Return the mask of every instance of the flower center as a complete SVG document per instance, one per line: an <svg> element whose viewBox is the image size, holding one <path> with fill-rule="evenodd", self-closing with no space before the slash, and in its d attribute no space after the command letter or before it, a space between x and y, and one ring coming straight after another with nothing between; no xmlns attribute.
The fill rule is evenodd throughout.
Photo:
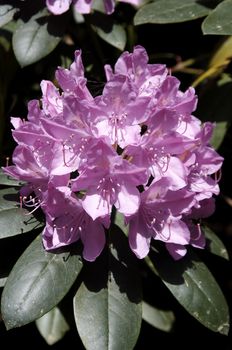
<svg viewBox="0 0 232 350"><path fill-rule="evenodd" d="M111 177L103 177L99 182L97 188L98 193L102 199L99 200L98 209L103 199L103 206L106 202L107 204L108 209L110 209L110 206L115 202L117 198L117 194L120 188L121 187L119 183L115 182Z"/></svg>
<svg viewBox="0 0 232 350"><path fill-rule="evenodd" d="M125 123L127 118L127 113L118 114L114 112L113 111L109 117L109 126L111 127L110 134L111 138L117 143L121 140L121 141L125 141L123 131L124 131L123 128L125 127Z"/></svg>

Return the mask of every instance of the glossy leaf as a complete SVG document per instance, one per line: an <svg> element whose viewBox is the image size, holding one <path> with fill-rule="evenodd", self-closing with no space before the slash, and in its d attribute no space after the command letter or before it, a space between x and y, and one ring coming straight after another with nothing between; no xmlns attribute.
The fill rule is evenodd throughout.
<svg viewBox="0 0 232 350"><path fill-rule="evenodd" d="M202 29L204 34L228 35L232 35L232 0L224 0L216 7L204 21L202 25Z"/></svg>
<svg viewBox="0 0 232 350"><path fill-rule="evenodd" d="M175 319L174 315L172 311L167 311L158 309L143 301L142 308L142 316L145 321L154 327L162 331L169 332L171 331Z"/></svg>
<svg viewBox="0 0 232 350"><path fill-rule="evenodd" d="M57 19L56 16L49 15L46 11L42 11L29 19L29 21L25 23L21 20L18 21L18 26L16 30L13 35L13 49L16 57L19 63L23 67L29 65L36 62L42 58L46 56L53 51L60 41L64 32L64 24L61 19L62 18Z"/></svg>
<svg viewBox="0 0 232 350"><path fill-rule="evenodd" d="M95 263L89 264L84 272L84 280L77 292L74 298L74 311L77 328L80 336L86 349L91 350L124 349L128 350L133 349L138 337L140 330L142 313L141 300L141 286L138 278L139 274L136 268L136 259L129 250L127 238L118 228L111 232L112 239L109 250L105 250Z"/></svg>
<svg viewBox="0 0 232 350"><path fill-rule="evenodd" d="M7 280L5 287L3 291L1 304L2 316L7 329L9 329L22 326L35 320L42 316L56 306L67 293L75 281L82 268L82 264L79 253L73 250L65 252L61 250L54 253L44 251L41 241L40 235L31 244L20 257L13 268Z"/></svg>
<svg viewBox="0 0 232 350"><path fill-rule="evenodd" d="M14 16L18 9L12 5L8 4L4 4L6 5L0 5L0 27L4 26L6 24L12 20Z"/></svg>
<svg viewBox="0 0 232 350"><path fill-rule="evenodd" d="M179 302L189 313L205 326L213 331L228 335L229 327L229 312L227 303L223 294L220 288L211 273L203 262L192 252L188 252L187 256L178 261L174 261L171 257L152 252L151 255L151 259L158 271L159 275L164 283Z"/></svg>
<svg viewBox="0 0 232 350"><path fill-rule="evenodd" d="M207 7L203 5L195 0L159 0L144 6L136 13L134 20L135 25L139 25L149 23L155 23L159 24L172 23L182 22L196 19L207 15L211 10Z"/></svg>
<svg viewBox="0 0 232 350"><path fill-rule="evenodd" d="M204 227L203 230L207 239L206 246L206 247L211 253L223 258L227 260L229 260L229 256L227 250L225 246L218 236L209 228L208 227Z"/></svg>
<svg viewBox="0 0 232 350"><path fill-rule="evenodd" d="M19 208L19 193L17 189L11 188L7 188L0 191L0 238L4 238L32 231L32 230L43 226L44 224L36 219L34 215L29 213L26 209Z"/></svg>
<svg viewBox="0 0 232 350"><path fill-rule="evenodd" d="M110 32L105 31L101 28L96 26L94 26L94 29L96 32L101 38L102 39L111 45L117 48L122 51L125 47L126 43L126 34L125 30L122 25L118 24L113 24L112 28L111 28Z"/></svg>
<svg viewBox="0 0 232 350"><path fill-rule="evenodd" d="M11 186L22 186L23 184L23 182L15 179L11 177L10 176L5 174L2 170L1 168L0 170L0 185Z"/></svg>
<svg viewBox="0 0 232 350"><path fill-rule="evenodd" d="M115 22L111 17L106 15L99 12L95 12L92 16L91 15L90 22L92 25L93 30L106 42L120 50L123 50L125 47L127 38L126 37L126 32L122 25Z"/></svg>
<svg viewBox="0 0 232 350"><path fill-rule="evenodd" d="M56 307L50 311L36 321L36 325L40 333L48 344L52 345L61 340L70 328L68 324L63 315L58 307Z"/></svg>

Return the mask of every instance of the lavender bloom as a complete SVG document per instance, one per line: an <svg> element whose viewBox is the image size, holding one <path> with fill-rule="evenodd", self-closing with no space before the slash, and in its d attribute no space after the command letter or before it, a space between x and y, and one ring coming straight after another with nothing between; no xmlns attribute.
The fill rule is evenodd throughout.
<svg viewBox="0 0 232 350"><path fill-rule="evenodd" d="M92 220L84 210L80 201L72 192L69 187L55 187L50 185L45 195L45 198L42 204L42 208L46 214L46 226L42 234L43 238L44 247L48 250L60 247L74 242L81 239L84 246L83 255L84 258L89 261L93 261L101 252L105 244L105 237L104 226L109 227L109 218Z"/></svg>
<svg viewBox="0 0 232 350"><path fill-rule="evenodd" d="M87 14L91 12L91 8L93 3L93 0L46 0L46 4L48 8L53 14L58 15L59 15L65 12L70 8L71 4L73 4L76 11L82 14ZM114 12L115 6L115 1L113 0L103 0L106 14L111 14ZM122 2L129 3L136 7L140 6L143 2L143 0L118 0Z"/></svg>
<svg viewBox="0 0 232 350"><path fill-rule="evenodd" d="M75 60L69 69L57 68L56 78L63 92L61 92L49 81L41 81L42 101L29 101L27 122L17 118L11 118L14 127L13 136L18 144L13 155L13 165L4 168L5 173L28 183L22 190L23 203L34 210L40 206L46 216L46 225L42 236L45 249L49 250L81 240L84 246L83 255L86 260L93 261L101 252L105 243L105 231L109 226L113 206L124 215L125 221L129 226L129 245L138 258L144 258L149 252L151 240L161 240L175 260L185 255L187 244L203 249L205 242L199 220L212 214L214 207L213 196L220 193L216 175L220 170L223 160L209 144L214 125L210 123L203 124L192 114L196 107L197 99L193 87L182 93L179 88L180 83L175 77L169 76L165 65L148 64L148 57L144 48L137 46L132 53L124 52L113 68L105 67L107 81L101 95L93 97L87 87L80 51L76 51ZM57 5L55 0L48 4Z"/></svg>

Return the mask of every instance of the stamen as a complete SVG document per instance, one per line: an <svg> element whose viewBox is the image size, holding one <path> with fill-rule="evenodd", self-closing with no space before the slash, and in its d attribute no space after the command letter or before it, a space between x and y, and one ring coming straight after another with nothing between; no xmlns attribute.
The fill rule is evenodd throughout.
<svg viewBox="0 0 232 350"><path fill-rule="evenodd" d="M169 165L171 156L170 155L169 153L166 157L167 157L166 167L164 171L163 169L164 174L168 169Z"/></svg>
<svg viewBox="0 0 232 350"><path fill-rule="evenodd" d="M8 157L6 157L6 165L4 166L8 167L9 166L9 162L10 158Z"/></svg>
<svg viewBox="0 0 232 350"><path fill-rule="evenodd" d="M167 237L163 234L163 227L161 232L160 235L165 241L169 241L169 240L171 236L171 222L169 222L168 224L167 222L168 228L169 233ZM163 219L161 224L164 228L164 221Z"/></svg>
<svg viewBox="0 0 232 350"><path fill-rule="evenodd" d="M20 207L22 210L23 206L23 205L28 208L33 208L32 210L26 213L23 214L27 216L30 215L36 211L41 205L42 203L40 199L36 196L37 197L32 197L31 194L28 200L26 196L20 196Z"/></svg>

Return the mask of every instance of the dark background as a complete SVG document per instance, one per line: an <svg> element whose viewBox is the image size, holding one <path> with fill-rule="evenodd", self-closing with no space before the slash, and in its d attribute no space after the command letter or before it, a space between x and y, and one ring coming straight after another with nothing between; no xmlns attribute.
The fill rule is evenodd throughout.
<svg viewBox="0 0 232 350"><path fill-rule="evenodd" d="M143 322L140 335L135 349L166 349L170 347L180 350L192 348L199 349L216 349L227 350L232 349L232 337L231 332L228 337L210 331L193 319L178 303L162 283L155 283L154 276L147 273L144 285L144 295L148 300L151 298L157 301L157 306L163 306L165 300L165 308L174 310L176 321L171 333L162 332ZM181 24L165 25L144 25L136 28L135 43L143 45L151 56L151 62L166 63L170 68L175 66L177 59L185 60L191 58L198 58L196 68L205 70L207 66L208 60L224 38L217 36L204 36L201 31L201 19ZM55 67L60 64L60 53L65 51L72 59L74 49L80 45L80 38L72 33L73 45L67 46L61 43L51 55L32 66L21 69L17 66L10 84L6 101L6 121L4 139L1 156L3 165L5 157L10 155L14 147L14 143L10 139L10 129L9 116L26 116L26 102L30 99L40 95L38 84L43 79L51 79L54 73ZM218 152L226 158L223 167L221 185L222 193L217 199L216 213L209 220L210 225L223 241L231 258L232 248L232 212L231 207L224 199L224 195L232 197L231 176L232 145L231 140L231 131L230 130ZM21 348L26 349L52 349L56 350L67 349L71 344L74 349L84 349L78 337L75 327L58 343L50 347L39 334L34 324L27 325L19 329L5 331L4 322L0 322L0 333L1 349ZM232 268L231 263L204 251L199 253L218 282L224 293L230 308L232 304ZM97 66L97 72L89 72L90 88L97 93L102 87L103 71L99 64L100 58L96 57L94 62ZM99 39L104 53L104 63L114 63L116 56L121 53ZM3 249L9 249L9 255L23 251L25 247L14 237ZM175 74L181 81L183 90L193 82L193 75L179 72ZM84 60L89 61L93 59L91 48L91 38L88 38L83 49ZM208 86L204 85L197 88L197 93L201 96ZM231 71L230 64L226 71L229 75ZM199 118L203 117L198 110L196 114ZM9 264L13 266L13 262L9 257ZM205 83L213 84L213 80ZM232 114L232 98L231 100L231 116ZM129 9L127 14L131 16Z"/></svg>

